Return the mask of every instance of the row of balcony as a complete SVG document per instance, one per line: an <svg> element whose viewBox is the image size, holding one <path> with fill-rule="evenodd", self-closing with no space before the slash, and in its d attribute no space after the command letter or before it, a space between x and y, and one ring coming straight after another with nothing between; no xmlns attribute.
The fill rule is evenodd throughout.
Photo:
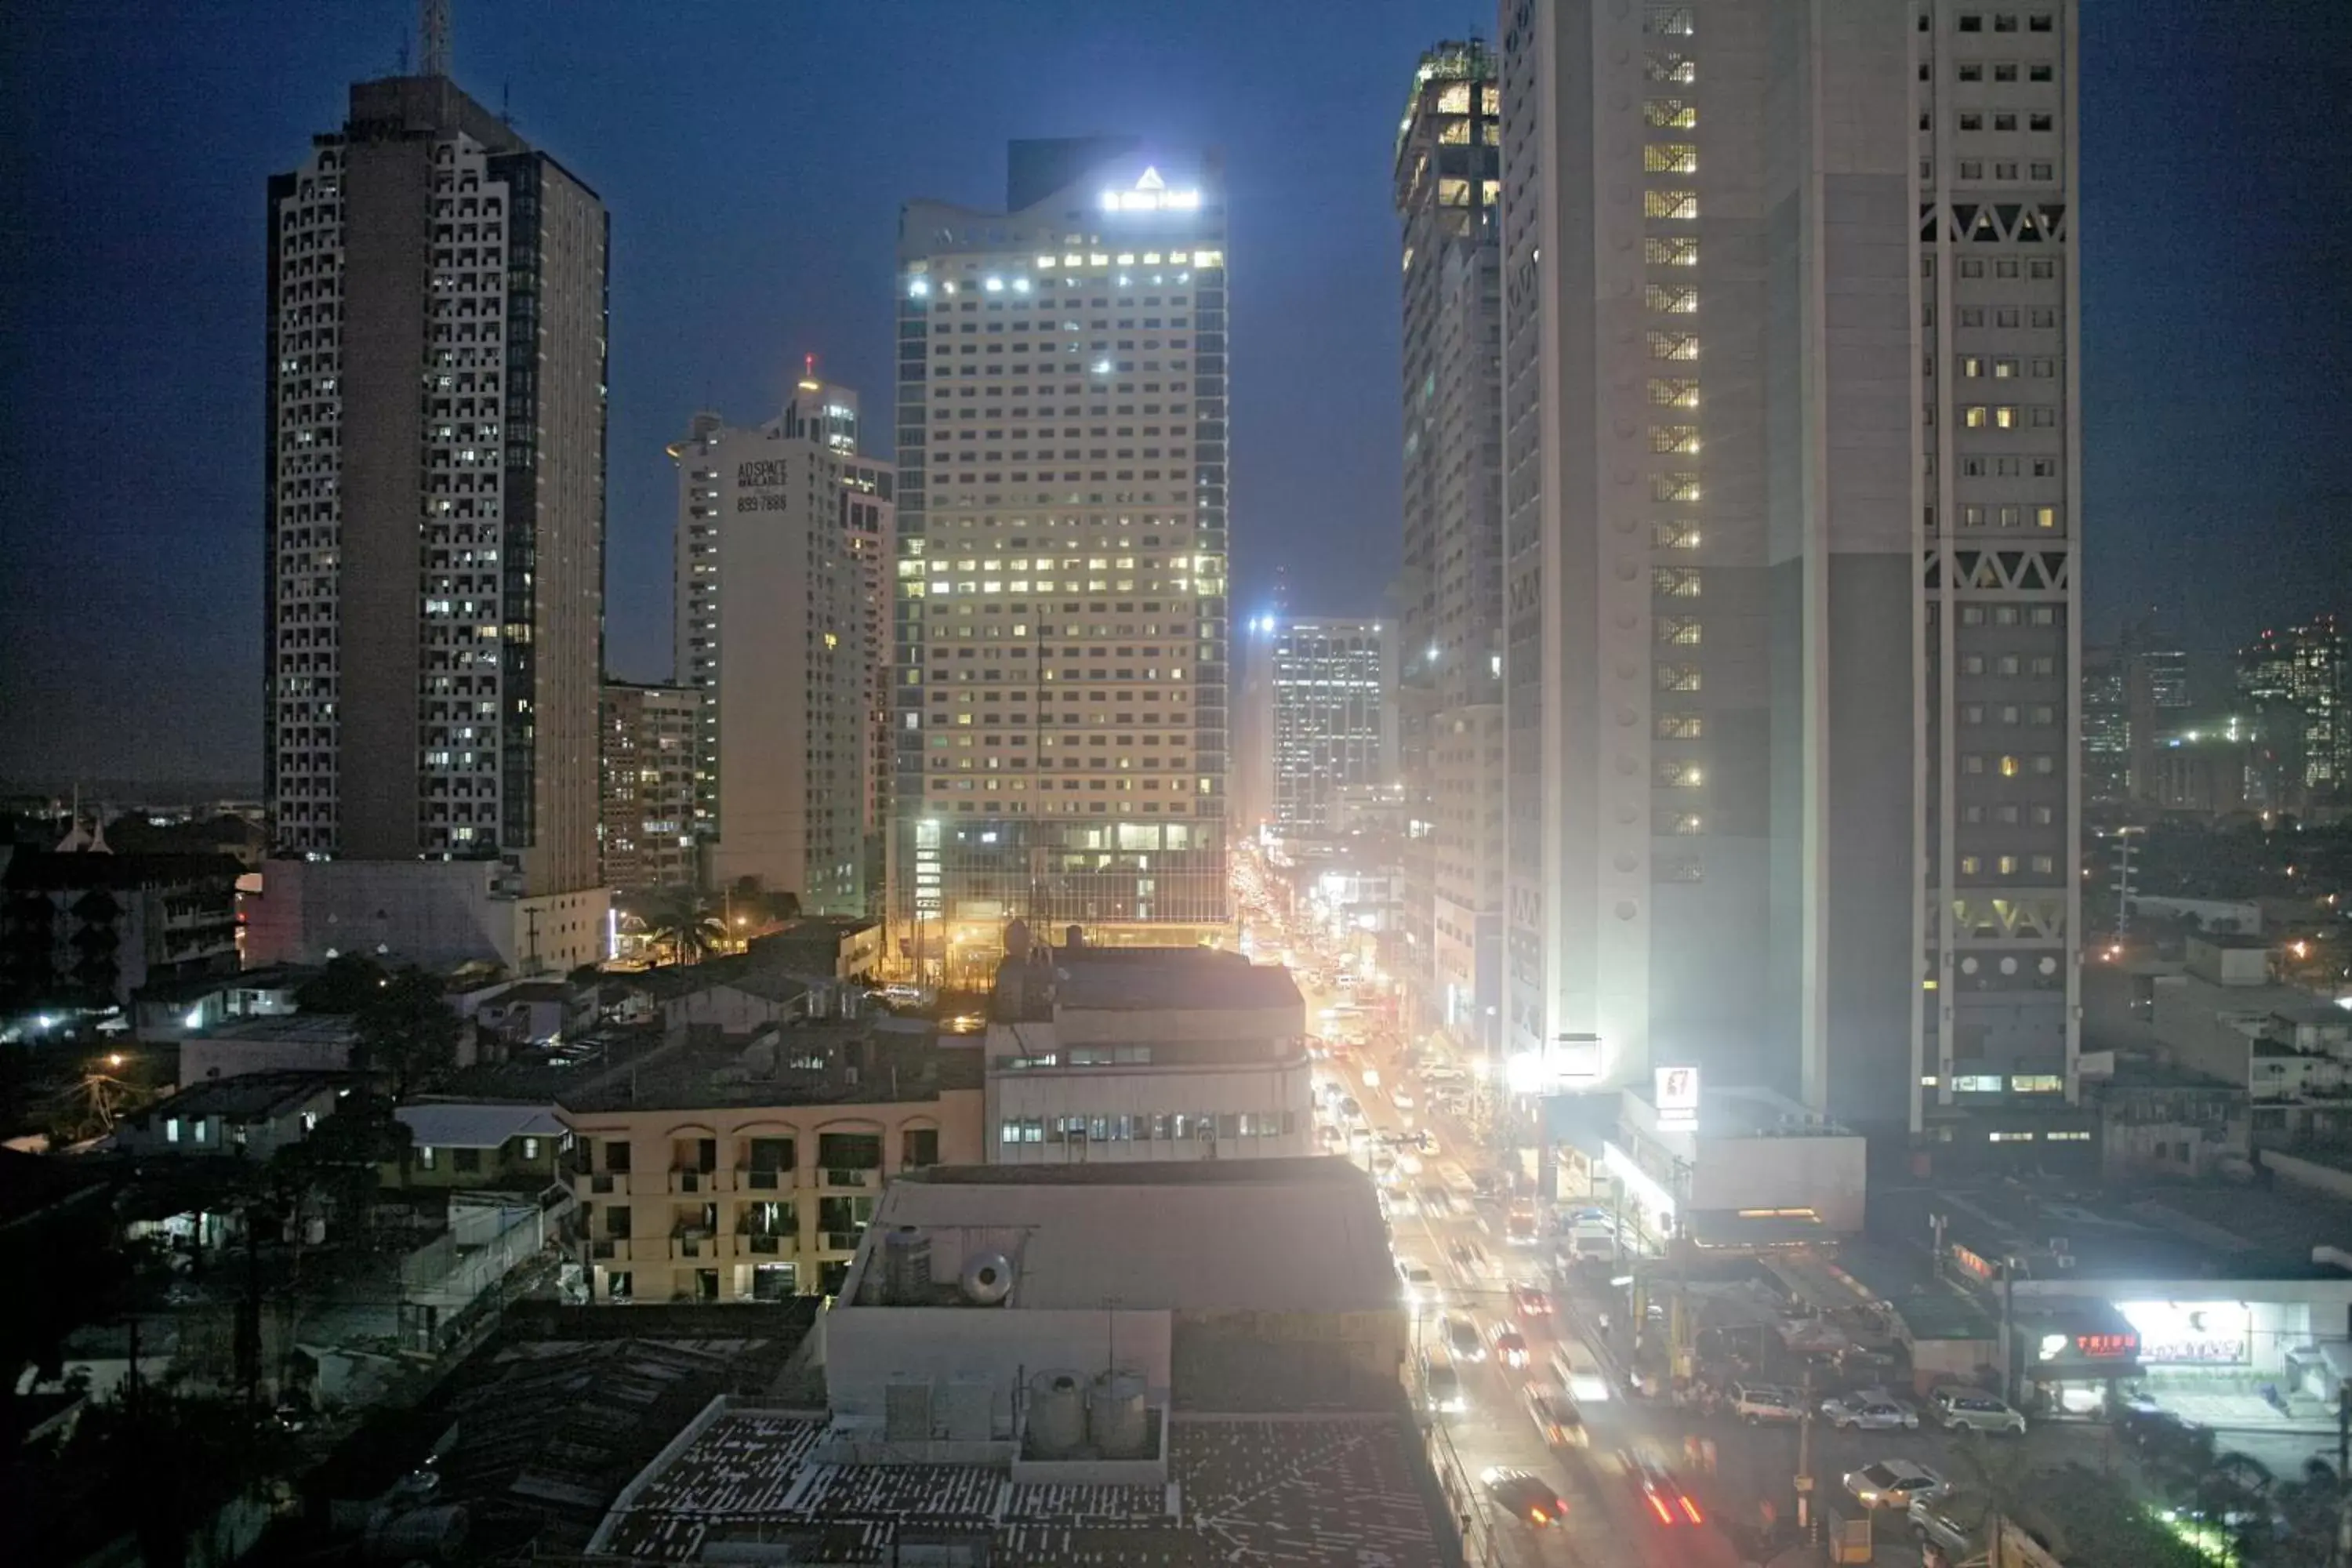
<svg viewBox="0 0 2352 1568"><path fill-rule="evenodd" d="M587 1245L591 1259L599 1263L699 1262L801 1258L806 1256L854 1253L863 1233L854 1230L817 1232L814 1249L803 1249L797 1236L683 1233L667 1237L592 1238Z"/></svg>
<svg viewBox="0 0 2352 1568"><path fill-rule="evenodd" d="M571 1172L572 1191L580 1198L719 1194L744 1192L835 1191L874 1191L881 1186L884 1173L875 1169L823 1168L775 1170L677 1170L629 1173Z"/></svg>

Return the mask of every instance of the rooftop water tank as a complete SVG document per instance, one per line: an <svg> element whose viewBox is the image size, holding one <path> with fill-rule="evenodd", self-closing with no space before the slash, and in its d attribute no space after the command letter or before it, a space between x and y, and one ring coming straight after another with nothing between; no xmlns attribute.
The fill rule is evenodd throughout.
<svg viewBox="0 0 2352 1568"><path fill-rule="evenodd" d="M1151 1457L1152 1447L1146 1405L1146 1384L1140 1373L1118 1368L1097 1376L1088 1397L1090 1435L1094 1446L1106 1458L1142 1458Z"/></svg>
<svg viewBox="0 0 2352 1568"><path fill-rule="evenodd" d="M1013 1263L1003 1252L983 1251L974 1254L967 1259L960 1273L960 1289L966 1300L975 1305L995 1305L1003 1303L1012 1292L1015 1279Z"/></svg>
<svg viewBox="0 0 2352 1568"><path fill-rule="evenodd" d="M1033 1458L1061 1458L1073 1457L1086 1444L1087 1429L1085 1400L1086 1384L1081 1373L1052 1369L1033 1378L1027 1424L1027 1447Z"/></svg>

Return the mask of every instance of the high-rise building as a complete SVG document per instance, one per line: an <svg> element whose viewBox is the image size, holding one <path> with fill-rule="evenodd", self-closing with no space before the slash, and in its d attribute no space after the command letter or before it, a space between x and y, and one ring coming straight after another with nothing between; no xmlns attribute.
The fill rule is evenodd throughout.
<svg viewBox="0 0 2352 1568"><path fill-rule="evenodd" d="M1539 1053L1563 1035L1598 1035L1603 1082L1647 1082L1652 1066L1696 1065L1716 1079L1797 1086L1808 1105L1855 1123L1916 1131L1961 1105L2064 1103L2075 1095L2077 720L2074 5L2061 0L1992 15L1947 0L1829 0L1812 6L1508 0L1504 8L1504 229L1509 1029L1513 1049Z"/></svg>
<svg viewBox="0 0 2352 1568"><path fill-rule="evenodd" d="M617 893L697 886L695 741L703 695L693 687L607 680L603 692L603 806L600 837L604 884Z"/></svg>
<svg viewBox="0 0 2352 1568"><path fill-rule="evenodd" d="M2346 721L2347 702L2352 700L2352 649L2338 618L2330 613L2281 631L2267 629L2238 655L2238 690L2249 707L2262 743L2285 760L2280 774L2294 805L2308 804L2313 797L2341 799L2352 779L2352 729Z"/></svg>
<svg viewBox="0 0 2352 1568"><path fill-rule="evenodd" d="M518 949L534 964L570 957L540 941L554 931L600 929L598 734L604 517L607 215L594 191L438 73L354 84L344 126L318 136L308 158L268 182L265 531L266 777L277 855L311 865L302 899L320 919L341 896L373 910L390 883L374 872L320 870L320 863L410 867L391 876L413 900L445 883L468 900L484 885L530 929ZM473 865L439 877L414 867Z"/></svg>
<svg viewBox="0 0 2352 1568"><path fill-rule="evenodd" d="M1394 199L1402 227L1403 487L1398 709L1400 762L1412 825L1402 844L1405 887L1397 952L1420 1016L1450 1030L1458 1042L1491 1050L1500 1042L1504 870L1502 724L1503 596L1500 241L1500 92L1497 60L1483 41L1439 43L1417 64L1394 153Z"/></svg>
<svg viewBox="0 0 2352 1568"><path fill-rule="evenodd" d="M1396 630L1391 623L1293 616L1270 630L1271 744L1271 820L1277 833L1313 837L1330 829L1334 802L1342 790L1391 783L1394 770L1392 695Z"/></svg>
<svg viewBox="0 0 2352 1568"><path fill-rule="evenodd" d="M898 258L898 553L895 910L927 958L997 951L1004 921L1018 915L1046 930L1079 923L1097 943L1191 942L1224 921L1227 744L1226 287L1222 161L1214 153L1145 152L1129 140L1013 142L1004 211L916 200L903 208Z"/></svg>
<svg viewBox="0 0 2352 1568"><path fill-rule="evenodd" d="M2133 753L2126 660L2121 649L2112 647L2084 649L2082 687L2083 791L2086 803L2115 805L2131 800Z"/></svg>
<svg viewBox="0 0 2352 1568"><path fill-rule="evenodd" d="M752 879L766 892L795 894L808 913L863 914L879 891L881 778L877 776L877 710L889 662L879 601L894 547L894 475L887 461L858 455L856 395L810 374L800 381L781 416L757 428L731 427L715 414L697 415L686 437L669 447L678 475L675 638L678 682L701 693L695 757L695 834L708 842L708 875L714 886Z"/></svg>

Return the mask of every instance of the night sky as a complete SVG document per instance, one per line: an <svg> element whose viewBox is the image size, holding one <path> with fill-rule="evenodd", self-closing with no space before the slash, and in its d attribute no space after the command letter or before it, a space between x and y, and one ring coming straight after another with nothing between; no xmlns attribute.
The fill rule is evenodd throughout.
<svg viewBox="0 0 2352 1568"><path fill-rule="evenodd" d="M672 478L662 447L704 405L747 424L772 416L804 352L863 395L887 443L896 207L909 195L997 205L1007 139L1113 132L1226 148L1230 177L1237 616L1262 608L1279 564L1300 612L1381 612L1398 550L1397 260L1388 162L1412 65L1427 42L1494 28L1490 6L1384 0L1189 0L1172 6L1052 3L458 4L457 79L599 190L613 216L608 664L624 678L667 678ZM416 9L408 0L115 5L16 0L0 22L0 345L1 777L55 785L80 777L253 782L259 776L264 182L342 119L348 81L394 72ZM2129 609L2158 605L2194 647L2221 649L2265 624L2351 601L2352 141L2339 128L2352 16L2345 0L2084 0L2084 330L2090 636L2108 636Z"/></svg>

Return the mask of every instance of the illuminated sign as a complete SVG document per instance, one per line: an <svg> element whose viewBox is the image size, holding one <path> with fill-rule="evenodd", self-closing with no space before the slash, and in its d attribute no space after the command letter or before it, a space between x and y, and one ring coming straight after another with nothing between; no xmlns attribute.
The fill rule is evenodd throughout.
<svg viewBox="0 0 2352 1568"><path fill-rule="evenodd" d="M1950 1248L1952 1258L1958 1267L1977 1279L1989 1282L1996 1277L1997 1269L1994 1264L1965 1247L1956 1243Z"/></svg>
<svg viewBox="0 0 2352 1568"><path fill-rule="evenodd" d="M1101 193L1100 203L1103 210L1112 212L1197 211L1202 202L1198 189L1170 189L1155 168L1147 168L1131 190L1108 190Z"/></svg>
<svg viewBox="0 0 2352 1568"><path fill-rule="evenodd" d="M1654 1070L1654 1100L1661 1126L1692 1126L1696 1124L1699 1105L1699 1070L1694 1067L1663 1067Z"/></svg>
<svg viewBox="0 0 2352 1568"><path fill-rule="evenodd" d="M2095 1359L2127 1358L2136 1355L2139 1347L2138 1335L2131 1332L2107 1332L2104 1333L2078 1333L2073 1336L2074 1348L2081 1355Z"/></svg>
<svg viewBox="0 0 2352 1568"><path fill-rule="evenodd" d="M2138 1331L2143 1363L2222 1365L2251 1363L2252 1314L2247 1303L2237 1301L2136 1301L2116 1303L2116 1310Z"/></svg>

